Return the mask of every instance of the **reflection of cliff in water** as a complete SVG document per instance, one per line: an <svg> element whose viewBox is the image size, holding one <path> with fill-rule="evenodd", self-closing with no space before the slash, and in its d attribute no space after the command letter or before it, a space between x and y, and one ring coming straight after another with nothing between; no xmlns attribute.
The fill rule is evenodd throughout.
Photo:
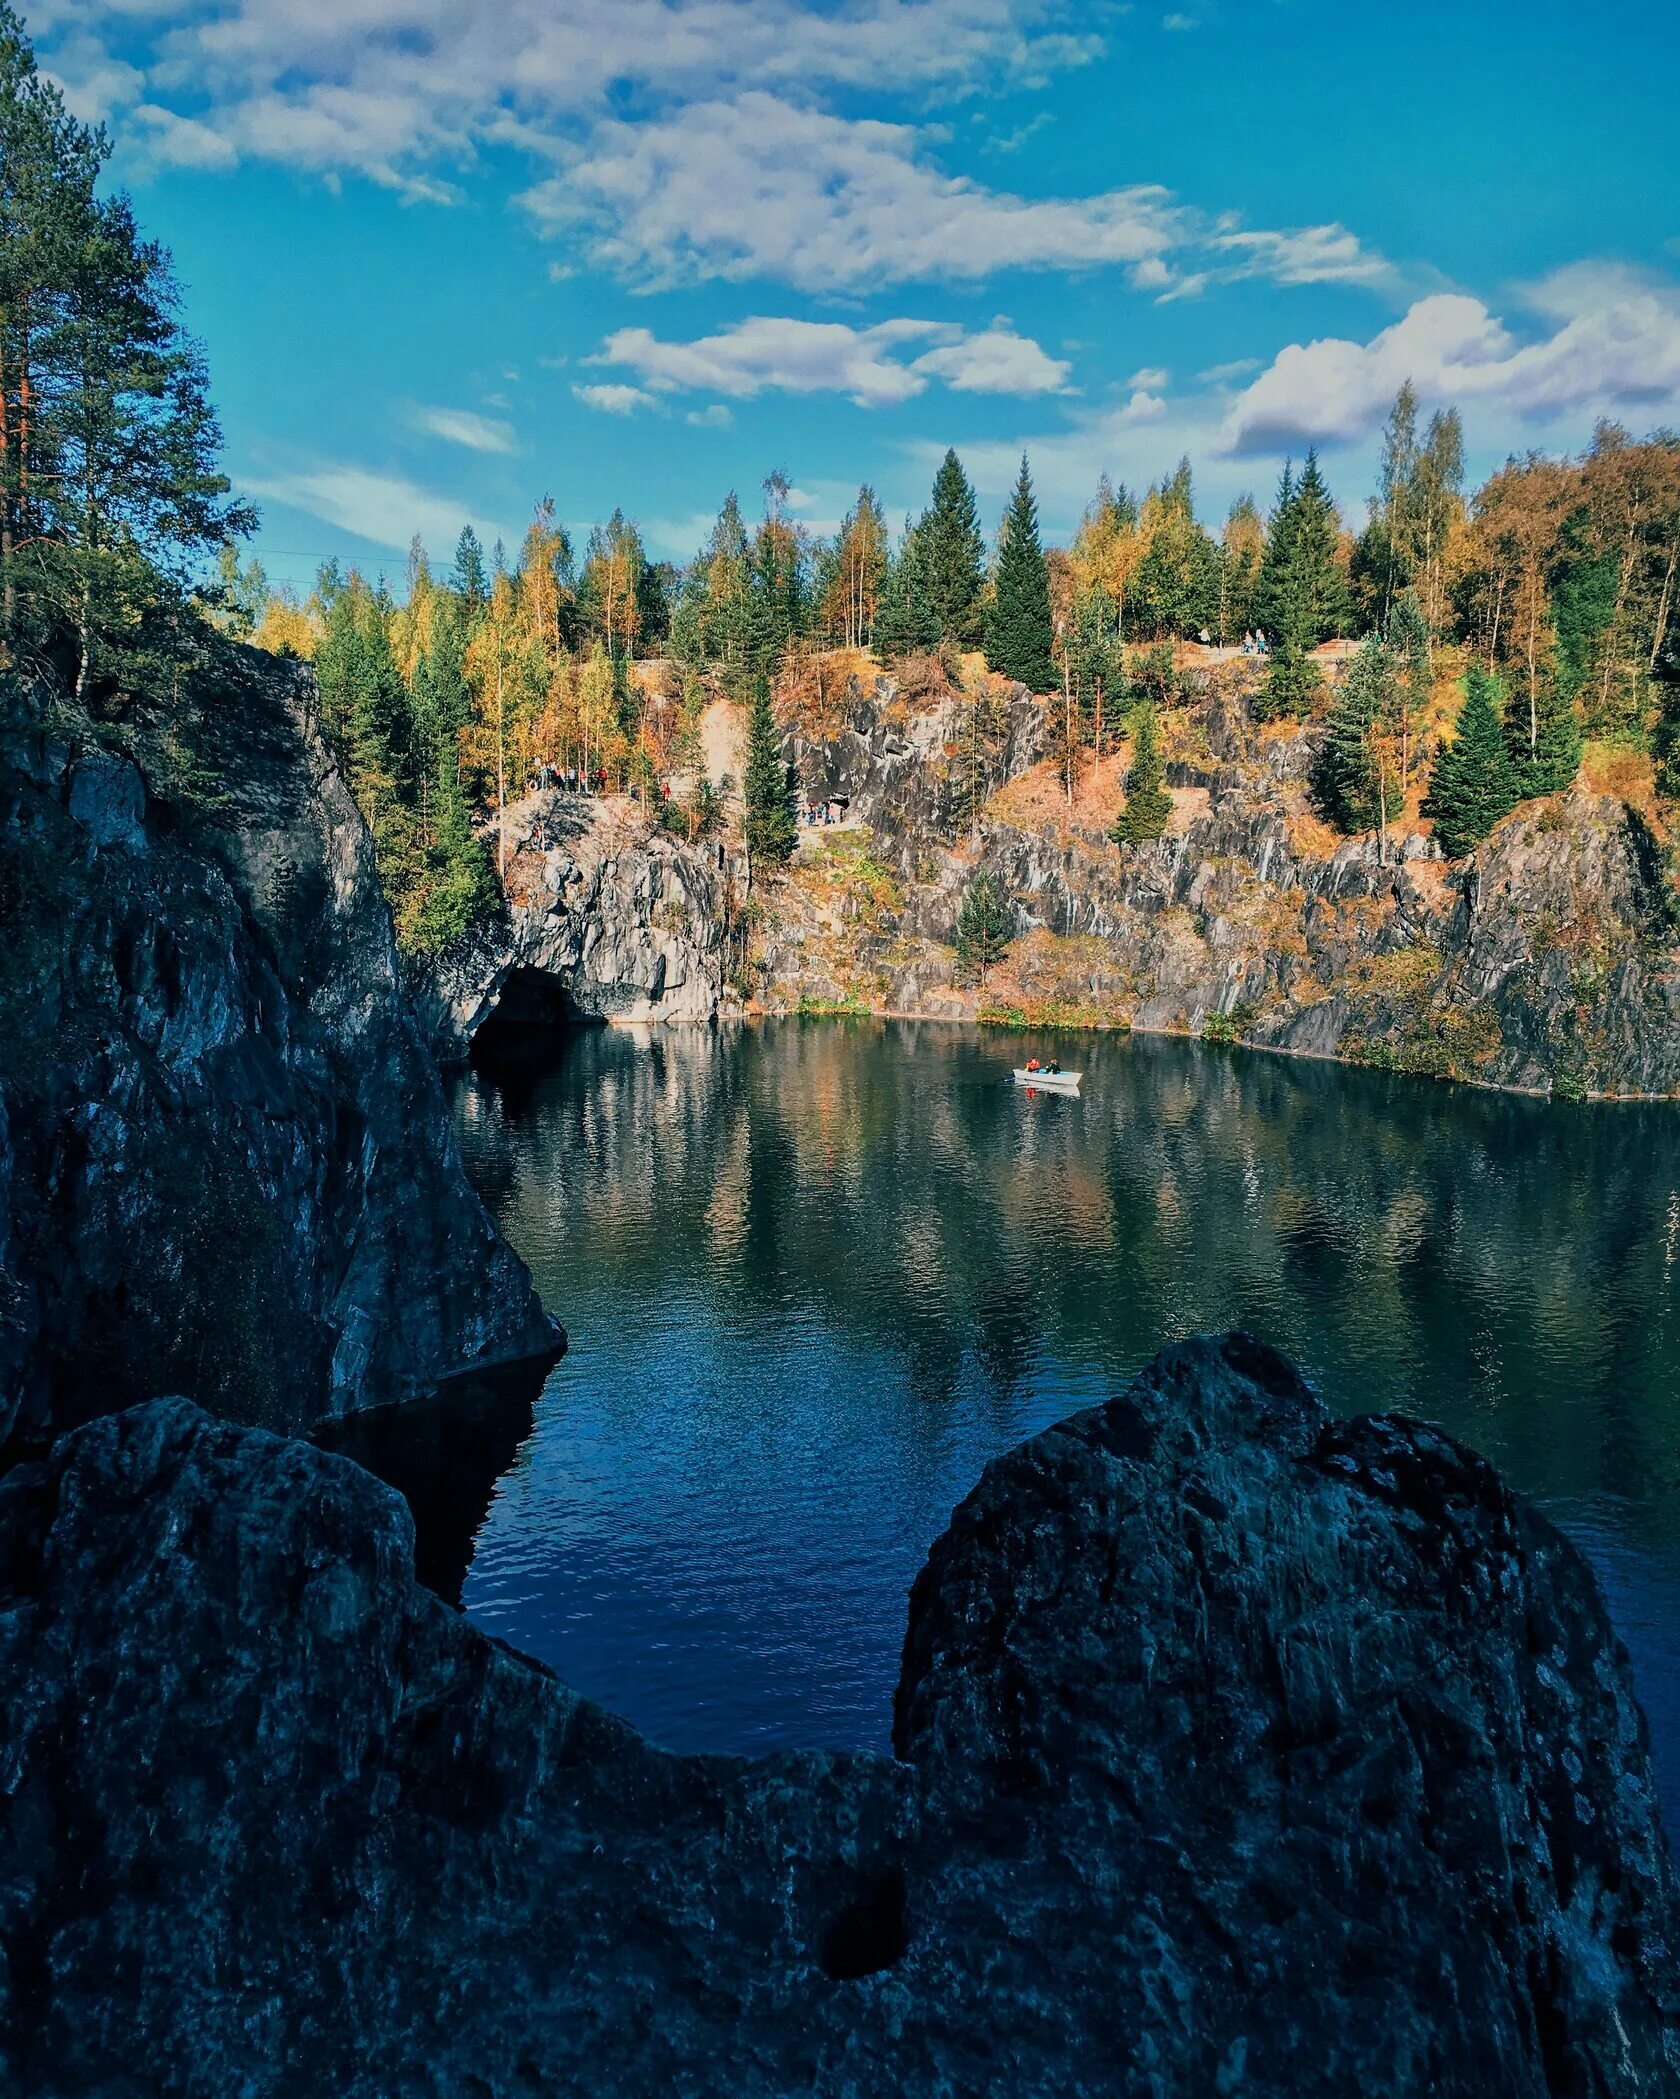
<svg viewBox="0 0 1680 2099"><path fill-rule="evenodd" d="M455 1377L424 1402L370 1410L320 1424L309 1439L320 1446L353 1459L404 1495L415 1523L415 1571L422 1583L447 1602L458 1605L478 1534L498 1482L510 1470L533 1427L534 1405L550 1366L539 1360Z"/></svg>
<svg viewBox="0 0 1680 2099"><path fill-rule="evenodd" d="M564 1037L556 1065L507 1087L482 1072L462 1081L456 1118L473 1177L552 1302L566 1302L580 1262L632 1293L693 1284L717 1304L812 1306L846 1332L901 1353L916 1393L934 1401L976 1375L1004 1399L1046 1355L1117 1380L1174 1335L1243 1324L1307 1361L1334 1406L1406 1408L1440 1420L1497 1459L1528 1492L1615 1497L1629 1530L1673 1533L1680 1510L1680 1354L1672 1271L1680 1235L1680 1115L1663 1107L1573 1109L1334 1067L1149 1039L1080 1038L1084 1098L1028 1100L998 1082L1026 1039L915 1023L792 1023L630 1040L610 1030Z"/></svg>

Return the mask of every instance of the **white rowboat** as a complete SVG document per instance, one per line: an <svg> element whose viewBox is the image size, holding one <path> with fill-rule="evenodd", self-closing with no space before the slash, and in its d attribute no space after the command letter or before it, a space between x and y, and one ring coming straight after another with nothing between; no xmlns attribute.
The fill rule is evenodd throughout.
<svg viewBox="0 0 1680 2099"><path fill-rule="evenodd" d="M1079 1088L1081 1073L1065 1071L1051 1072L1043 1070L1034 1071L1023 1068L1013 1068L1013 1082L1020 1086L1075 1094Z"/></svg>

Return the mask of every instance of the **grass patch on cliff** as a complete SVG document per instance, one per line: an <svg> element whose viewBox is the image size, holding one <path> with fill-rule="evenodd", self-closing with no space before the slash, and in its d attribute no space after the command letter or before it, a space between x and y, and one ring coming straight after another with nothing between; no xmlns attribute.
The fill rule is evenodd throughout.
<svg viewBox="0 0 1680 2099"><path fill-rule="evenodd" d="M980 1023L1028 1030L1049 1029L1088 1031L1105 1030L1129 1031L1130 1019L1085 1001L1055 996L984 1000L977 1009L976 1018Z"/></svg>
<svg viewBox="0 0 1680 2099"><path fill-rule="evenodd" d="M850 991L833 996L824 996L802 992L793 1009L793 1017L803 1018L867 1017L873 1011L868 1002Z"/></svg>
<svg viewBox="0 0 1680 2099"><path fill-rule="evenodd" d="M1350 1062L1402 1074L1443 1079L1470 1079L1500 1048L1502 1039L1497 1018L1485 1009L1437 1007L1405 1021L1383 1034L1369 1035L1353 1030L1343 1040L1342 1055Z"/></svg>
<svg viewBox="0 0 1680 2099"><path fill-rule="evenodd" d="M872 839L856 834L830 839L806 833L799 853L784 878L802 890L816 904L838 911L843 916L881 928L903 910L904 888L895 872L874 856Z"/></svg>
<svg viewBox="0 0 1680 2099"><path fill-rule="evenodd" d="M1403 948L1392 950L1355 962L1348 971L1347 986L1351 991L1386 999L1423 1002L1444 968L1444 959L1440 950L1429 943L1418 942Z"/></svg>
<svg viewBox="0 0 1680 2099"><path fill-rule="evenodd" d="M1224 1011L1209 1012L1205 1017L1201 1029L1201 1039L1211 1044L1231 1045L1239 1043L1258 1018L1258 1009L1249 1000L1240 1000Z"/></svg>

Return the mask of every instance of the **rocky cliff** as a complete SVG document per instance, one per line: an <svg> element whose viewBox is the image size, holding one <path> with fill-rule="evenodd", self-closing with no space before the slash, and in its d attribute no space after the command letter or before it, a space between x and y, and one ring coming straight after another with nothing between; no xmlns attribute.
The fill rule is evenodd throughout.
<svg viewBox="0 0 1680 2099"><path fill-rule="evenodd" d="M1172 1348L1127 1392L990 1466L915 1584L894 1721L897 1757L680 1758L660 1753L417 1586L404 1503L346 1461L161 1400L87 1425L0 1483L0 2058L12 2087L37 2093L638 2094L1213 2094L1530 2099L1567 2092L1656 2097L1680 2083L1680 1907L1624 1661L1585 1563L1472 1454L1401 1418L1332 1423L1282 1358L1238 1336Z"/></svg>
<svg viewBox="0 0 1680 2099"><path fill-rule="evenodd" d="M1115 764L1069 809L1046 779L1031 793L1036 736L1011 713L1000 784L977 823L959 836L940 794L948 739L885 727L865 702L835 748L834 770L870 822L864 880L820 833L777 896L761 953L770 1001L970 1015L985 1005L1026 1019L1219 1034L1277 1048L1538 1090L1669 1095L1680 1091L1680 959L1671 883L1653 829L1634 806L1582 788L1518 808L1467 862L1448 866L1424 833L1337 840L1312 818L1305 790L1317 734L1256 730L1238 696L1213 691L1170 722L1176 810L1168 835L1152 845L1117 848L1102 827L1121 790ZM980 869L996 875L1012 904L1016 950L982 996L954 985L950 941L964 888Z"/></svg>
<svg viewBox="0 0 1680 2099"><path fill-rule="evenodd" d="M1176 814L1159 842L1120 849L1105 834L1121 792L1122 762L1111 753L1069 806L1048 774L1044 707L1017 689L993 707L989 793L977 819L960 820L954 781L961 703L950 698L910 710L886 679L852 697L827 735L789 728L787 750L808 798L842 805L845 824L806 831L789 875L758 888L746 954L731 956L725 920L739 917L744 873L715 841L687 847L646 824L632 804L536 795L511 814L507 917L448 958L419 989L420 1004L439 1052L457 1057L498 1001L510 1016L709 1020L739 1005L730 977L768 1010L841 1007L967 1019L984 1010L1030 1022L1211 1034L1277 1049L1566 1095L1680 1093L1680 931L1663 846L1637 806L1585 787L1519 807L1468 861L1449 865L1415 822L1388 839L1334 837L1312 815L1306 787L1319 732L1256 729L1239 690L1217 685L1167 718ZM981 869L996 875L1012 904L1015 951L982 993L955 983L951 940L962 893Z"/></svg>
<svg viewBox="0 0 1680 2099"><path fill-rule="evenodd" d="M504 912L415 976L415 1003L435 1053L445 1062L458 1061L492 1012L509 1024L530 1021L696 1022L712 1020L729 1002L724 979L725 934L733 879L727 854L719 844L686 845L646 821L635 804L549 790L531 795L507 812Z"/></svg>
<svg viewBox="0 0 1680 2099"><path fill-rule="evenodd" d="M134 756L101 746L86 723L47 725L42 695L11 691L12 723L0 755L0 1445L11 1454L77 1419L174 1387L221 1415L281 1428L417 1395L457 1371L553 1350L559 1337L461 1172L438 1080L400 991L392 936L365 827L308 715L308 687L295 669L243 651L226 665L214 791L159 789L143 736Z"/></svg>

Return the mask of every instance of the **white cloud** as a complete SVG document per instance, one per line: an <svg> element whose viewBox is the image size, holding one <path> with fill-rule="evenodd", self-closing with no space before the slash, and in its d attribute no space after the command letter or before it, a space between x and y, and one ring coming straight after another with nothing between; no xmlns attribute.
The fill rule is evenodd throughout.
<svg viewBox="0 0 1680 2099"><path fill-rule="evenodd" d="M953 391L1024 396L1066 391L1071 365L1048 355L1035 340L1018 335L1006 325L994 324L989 330L937 347L914 360L912 371L942 379Z"/></svg>
<svg viewBox="0 0 1680 2099"><path fill-rule="evenodd" d="M1217 274L1229 279L1263 276L1277 283L1296 285L1334 282L1375 284L1392 279L1392 267L1381 257L1364 248L1355 234L1340 224L1332 223L1288 231L1229 231L1213 236L1207 244L1213 252L1233 258L1229 265Z"/></svg>
<svg viewBox="0 0 1680 2099"><path fill-rule="evenodd" d="M468 411L439 407L423 407L417 411L415 420L418 427L446 442L480 453L511 455L517 450L515 432L507 422Z"/></svg>
<svg viewBox="0 0 1680 2099"><path fill-rule="evenodd" d="M1011 155L1022 150L1031 139L1054 122L1053 112L1042 111L1014 130L1005 134L989 136L982 141L981 150L988 154Z"/></svg>
<svg viewBox="0 0 1680 2099"><path fill-rule="evenodd" d="M1169 383L1170 373L1163 367L1146 367L1135 372L1125 383L1130 388L1156 392L1164 390Z"/></svg>
<svg viewBox="0 0 1680 2099"><path fill-rule="evenodd" d="M449 499L422 488L400 476L383 474L351 465L328 465L313 469L249 479L254 495L295 508L376 544L398 550L406 548L416 531L431 544L452 544L470 515ZM488 544L499 536L510 538L500 527L482 519L471 519Z"/></svg>
<svg viewBox="0 0 1680 2099"><path fill-rule="evenodd" d="M1174 12L1163 15L1161 27L1168 32L1186 32L1196 30L1200 25L1198 18L1182 12Z"/></svg>
<svg viewBox="0 0 1680 2099"><path fill-rule="evenodd" d="M1651 409L1680 401L1680 285L1619 268L1580 264L1553 274L1523 295L1528 311L1553 325L1550 332L1525 343L1480 300L1463 294L1435 294L1415 302L1402 318L1364 344L1336 338L1289 346L1231 403L1221 433L1221 448L1235 453L1274 451L1308 441L1351 441L1376 426L1406 378L1427 398L1493 405L1508 419L1531 422L1631 408Z"/></svg>
<svg viewBox="0 0 1680 2099"><path fill-rule="evenodd" d="M733 427L734 417L728 406L721 402L714 402L702 410L689 411L684 419L687 424L697 428L729 429Z"/></svg>
<svg viewBox="0 0 1680 2099"><path fill-rule="evenodd" d="M1033 85L1094 58L1103 46L1074 0L858 0L837 11L786 0L499 0L495 8L415 0L226 0L212 10L191 0L78 0L67 9L31 8L45 49L90 116L144 100L140 77L177 113L201 117L237 151L309 168L340 167L424 195L443 188L429 171L438 163L461 165L487 144L545 148L557 129L595 116L626 83L648 96L686 101L752 85L784 86L804 93L878 84L956 94L981 81ZM143 40L144 52L125 80L98 47L100 25L120 26L126 47Z"/></svg>
<svg viewBox="0 0 1680 2099"><path fill-rule="evenodd" d="M1224 385L1261 369L1264 360L1253 357L1245 357L1214 365L1202 370L1197 376L1203 383L1211 385Z"/></svg>
<svg viewBox="0 0 1680 2099"><path fill-rule="evenodd" d="M921 134L909 125L845 118L754 90L733 101L689 105L656 125L604 121L558 174L528 190L523 200L544 230L584 235L596 262L640 282L656 286L703 277L770 277L813 292L917 280L983 278L1003 269L1153 264L1191 235L1190 217L1159 187L1140 185L1079 199L1025 199L951 176L927 159Z"/></svg>
<svg viewBox="0 0 1680 2099"><path fill-rule="evenodd" d="M742 400L765 392L840 393L866 408L896 405L917 395L936 379L957 391L1032 395L1064 389L1070 367L999 321L983 332L966 333L955 325L904 317L864 327L757 315L719 333L687 342L665 342L643 327L622 329L609 336L592 362L629 368L644 387L661 392L705 391ZM930 346L910 359L896 354L923 343Z"/></svg>
<svg viewBox="0 0 1680 2099"><path fill-rule="evenodd" d="M592 409L613 415L628 416L643 408L653 408L659 405L654 396L640 388L627 384L603 383L597 384L574 385L571 390L576 398Z"/></svg>
<svg viewBox="0 0 1680 2099"><path fill-rule="evenodd" d="M1378 281L1385 267L1341 227L1247 232L1229 214L1209 218L1147 182L1061 199L1012 194L950 172L932 154L946 134L932 126L836 114L827 101L887 84L900 99L1036 86L1097 56L1103 40L1081 0L853 0L838 8L781 0L504 0L493 8L417 0L80 0L46 23L46 49L92 114L129 114L121 136L134 161L223 169L248 156L279 162L333 182L352 172L414 201L453 203L484 154L515 152L538 166L523 200L541 229L572 238L578 250L549 266L560 282L586 260L646 287L705 277L770 278L816 293L914 281L974 281L1007 269L1123 268L1134 288L1163 297L1189 297L1220 276L1270 274L1285 282ZM97 31L108 24L133 57L109 58ZM1019 148L1041 118L993 145Z"/></svg>

